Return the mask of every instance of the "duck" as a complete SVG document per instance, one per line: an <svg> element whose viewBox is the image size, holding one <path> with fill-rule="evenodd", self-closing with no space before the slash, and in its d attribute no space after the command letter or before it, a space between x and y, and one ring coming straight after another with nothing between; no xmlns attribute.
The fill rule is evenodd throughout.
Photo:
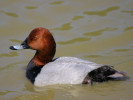
<svg viewBox="0 0 133 100"><path fill-rule="evenodd" d="M127 73L115 70L113 66L101 64L97 64L97 63L82 59L74 57L62 57L54 58L54 56L56 52L56 43L54 38L50 31L47 29L42 27L38 27L38 28L33 29L28 36L21 44L8 47L12 50L29 49L36 50L35 54L28 64L26 70L26 76L34 85L38 87L42 87L47 85L64 84L89 84L105 82L111 80L120 80L125 78Z"/></svg>

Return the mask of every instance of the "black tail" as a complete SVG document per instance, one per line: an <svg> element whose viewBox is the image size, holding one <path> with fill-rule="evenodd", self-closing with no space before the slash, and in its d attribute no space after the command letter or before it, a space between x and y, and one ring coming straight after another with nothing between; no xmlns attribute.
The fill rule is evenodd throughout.
<svg viewBox="0 0 133 100"><path fill-rule="evenodd" d="M110 80L122 80L126 78L126 74L123 72L115 71L117 70L113 69L113 67L108 65L103 65L105 66L101 66L101 67L90 72L88 74L85 78L83 82L81 83L85 84L89 84L89 83L93 84L93 82L102 82Z"/></svg>

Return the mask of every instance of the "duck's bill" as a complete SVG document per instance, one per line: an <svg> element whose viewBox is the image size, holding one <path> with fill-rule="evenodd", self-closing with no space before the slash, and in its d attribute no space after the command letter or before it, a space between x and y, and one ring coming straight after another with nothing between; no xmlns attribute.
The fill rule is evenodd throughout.
<svg viewBox="0 0 133 100"><path fill-rule="evenodd" d="M26 49L30 49L30 46L25 43L23 43L19 45L12 46L8 47L12 50L17 50Z"/></svg>
<svg viewBox="0 0 133 100"><path fill-rule="evenodd" d="M10 46L9 48L12 50L18 50L25 49L29 49L31 48L27 45L25 45L19 44L21 45Z"/></svg>
<svg viewBox="0 0 133 100"><path fill-rule="evenodd" d="M25 49L29 49L30 47L26 45L23 45L19 44L21 45L10 46L10 49L13 50L18 50Z"/></svg>
<svg viewBox="0 0 133 100"><path fill-rule="evenodd" d="M10 49L13 50L20 50L25 48L21 45L16 45L14 46L10 46Z"/></svg>
<svg viewBox="0 0 133 100"><path fill-rule="evenodd" d="M12 46L8 47L12 50L17 50L26 49L30 49L30 47L27 42L27 37L24 42L21 43L23 44Z"/></svg>

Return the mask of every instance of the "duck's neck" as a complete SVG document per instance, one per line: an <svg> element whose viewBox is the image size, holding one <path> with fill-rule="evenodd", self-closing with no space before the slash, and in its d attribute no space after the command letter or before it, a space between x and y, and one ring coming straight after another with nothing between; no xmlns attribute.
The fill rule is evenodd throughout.
<svg viewBox="0 0 133 100"><path fill-rule="evenodd" d="M46 53L43 51L37 51L35 55L29 63L27 69L28 70L30 70L36 67L38 67L38 68L43 66L52 61L53 57L54 57L55 51L51 54Z"/></svg>
<svg viewBox="0 0 133 100"><path fill-rule="evenodd" d="M36 66L42 66L52 61L52 60L54 56L54 52L53 54L49 54L44 51L37 51L34 57L33 58L33 62L35 65Z"/></svg>
<svg viewBox="0 0 133 100"><path fill-rule="evenodd" d="M33 61L36 67L37 66L41 66L46 64L52 61L52 60L54 56L53 54L53 56L49 55L42 51L37 51L34 57L33 56Z"/></svg>

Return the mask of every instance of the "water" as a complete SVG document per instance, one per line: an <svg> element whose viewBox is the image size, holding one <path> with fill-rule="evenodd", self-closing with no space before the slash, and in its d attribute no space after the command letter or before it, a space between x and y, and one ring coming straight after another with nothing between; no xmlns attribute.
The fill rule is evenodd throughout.
<svg viewBox="0 0 133 100"><path fill-rule="evenodd" d="M133 97L133 86L132 88L133 80L133 17L133 0L69 0L35 0L28 1L26 0L4 0L0 2L0 53L0 100L110 100L114 99L121 100L131 100ZM73 56L103 64L107 64L112 65L118 70L125 71L130 78L125 81L108 82L99 84L96 84L92 86L84 85L58 85L48 86L41 88L34 87L25 77L25 69L27 64L34 55L34 51L30 50L26 50L14 51L9 50L9 46L16 44L21 43L33 28L42 26L48 28L54 36L57 44L57 51L55 57L64 56Z"/></svg>

